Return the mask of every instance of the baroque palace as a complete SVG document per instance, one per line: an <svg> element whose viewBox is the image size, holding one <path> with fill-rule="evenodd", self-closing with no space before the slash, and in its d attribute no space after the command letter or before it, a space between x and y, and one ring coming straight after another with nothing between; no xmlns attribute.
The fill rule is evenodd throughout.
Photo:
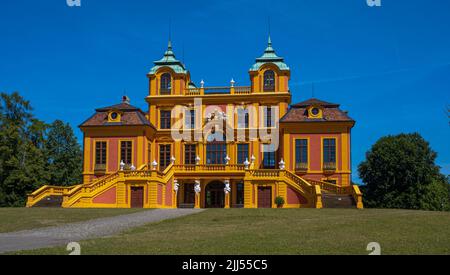
<svg viewBox="0 0 450 275"><path fill-rule="evenodd" d="M291 92L289 88L290 69L282 57L277 56L269 38L268 45L264 53L249 70L251 86L238 88L233 81L226 87L205 87L203 80L198 87L191 80L190 73L182 62L176 59L170 42L162 59L154 62L154 66L148 74L149 87L146 99L148 106L147 113L131 105L126 95L119 104L97 109L93 115L80 125L84 138L83 183L69 187L44 186L28 196L27 207L58 206L69 208L283 208L362 207L362 195L358 187L351 184L351 130L355 123L339 105L316 99L311 99L291 105Z"/></svg>

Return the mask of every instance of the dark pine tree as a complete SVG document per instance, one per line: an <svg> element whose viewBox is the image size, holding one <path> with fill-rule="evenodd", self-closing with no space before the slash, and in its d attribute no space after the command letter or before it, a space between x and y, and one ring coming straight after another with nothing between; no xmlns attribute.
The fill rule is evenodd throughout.
<svg viewBox="0 0 450 275"><path fill-rule="evenodd" d="M80 145L79 145L75 136L73 130L69 124L66 124L60 120L56 120L50 125L45 146L45 152L48 162L48 171L50 176L49 185L68 186L82 183L81 182L82 166L82 151Z"/></svg>

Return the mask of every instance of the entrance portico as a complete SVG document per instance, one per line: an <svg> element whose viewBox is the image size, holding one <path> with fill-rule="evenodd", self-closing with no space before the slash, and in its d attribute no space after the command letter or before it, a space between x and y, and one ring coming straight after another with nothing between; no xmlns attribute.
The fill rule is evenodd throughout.
<svg viewBox="0 0 450 275"><path fill-rule="evenodd" d="M232 192L244 192L240 188L237 190L233 190L232 186L237 186L237 183L232 184L231 180L227 179L226 180L204 179L200 179L196 180L176 180L178 185L177 194L177 208L231 208L231 203L237 205L241 202L232 202Z"/></svg>

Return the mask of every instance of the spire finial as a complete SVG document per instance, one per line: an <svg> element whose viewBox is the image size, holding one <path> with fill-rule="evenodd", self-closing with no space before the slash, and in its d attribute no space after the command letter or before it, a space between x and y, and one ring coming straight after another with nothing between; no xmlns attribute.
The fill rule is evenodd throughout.
<svg viewBox="0 0 450 275"><path fill-rule="evenodd" d="M169 18L169 27L168 42L168 50L171 51L172 49L171 34L171 18Z"/></svg>
<svg viewBox="0 0 450 275"><path fill-rule="evenodd" d="M122 98L122 102L126 104L130 104L130 98L125 94Z"/></svg>

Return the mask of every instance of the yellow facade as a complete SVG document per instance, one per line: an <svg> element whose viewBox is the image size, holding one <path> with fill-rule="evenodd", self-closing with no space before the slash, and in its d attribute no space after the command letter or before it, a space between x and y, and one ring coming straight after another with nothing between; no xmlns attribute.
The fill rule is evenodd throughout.
<svg viewBox="0 0 450 275"><path fill-rule="evenodd" d="M300 208L304 207L323 208L322 193L330 193L353 197L357 208L362 208L362 195L357 186L351 185L350 131L354 124L351 120L330 122L321 121L334 106L319 102L307 106L304 121L295 122L296 116L291 114L291 92L289 88L290 70L281 58L276 56L270 41L264 54L249 71L251 86L235 86L234 80L227 87L205 87L203 81L199 87L193 84L189 73L181 62L176 60L170 43L164 58L157 62L148 75L149 87L147 98L148 109L146 113L130 105L126 98L122 104L96 110L96 115L80 126L84 134L83 143L84 150L83 183L70 187L44 186L29 195L27 206L39 206L45 198L62 197L62 207L93 208L128 208L132 207L155 208L174 208L183 207L206 208L212 207L229 208L241 207L248 208L269 207ZM228 137L224 140L208 140L218 134ZM285 203L279 206L274 203L277 197L283 198ZM195 114L191 120L186 113ZM177 138L182 132L184 139ZM244 140L237 138L242 133ZM289 117L294 117L294 121L289 121ZM272 147L276 147L274 152L270 151Z"/></svg>

